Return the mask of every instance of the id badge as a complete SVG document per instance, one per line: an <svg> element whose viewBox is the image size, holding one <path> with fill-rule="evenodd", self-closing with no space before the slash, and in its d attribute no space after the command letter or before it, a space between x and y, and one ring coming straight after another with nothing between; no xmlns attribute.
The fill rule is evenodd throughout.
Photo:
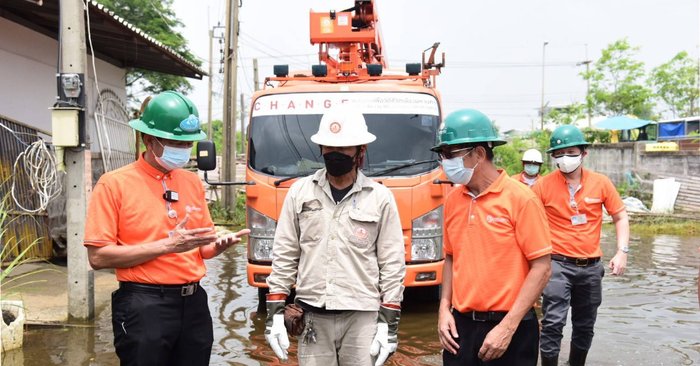
<svg viewBox="0 0 700 366"><path fill-rule="evenodd" d="M579 214L571 217L571 221L572 225L576 226L578 225L582 225L587 223L587 218L585 214Z"/></svg>

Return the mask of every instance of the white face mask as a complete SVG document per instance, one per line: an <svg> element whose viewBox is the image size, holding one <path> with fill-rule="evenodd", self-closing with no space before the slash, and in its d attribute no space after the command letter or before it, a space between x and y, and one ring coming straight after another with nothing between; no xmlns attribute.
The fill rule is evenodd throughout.
<svg viewBox="0 0 700 366"><path fill-rule="evenodd" d="M575 156L567 156L565 155L554 159L556 164L561 172L566 174L570 173L574 171L581 165L582 159L582 154Z"/></svg>
<svg viewBox="0 0 700 366"><path fill-rule="evenodd" d="M472 168L468 168L464 167L463 156L450 159L443 159L441 163L447 177L452 183L458 184L467 185L471 179L473 175L475 169L478 163Z"/></svg>

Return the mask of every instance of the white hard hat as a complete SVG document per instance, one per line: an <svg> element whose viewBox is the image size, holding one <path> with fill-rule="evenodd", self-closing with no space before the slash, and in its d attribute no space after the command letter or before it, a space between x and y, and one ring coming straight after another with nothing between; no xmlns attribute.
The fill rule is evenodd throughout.
<svg viewBox="0 0 700 366"><path fill-rule="evenodd" d="M543 159L542 155L539 150L534 149L530 149L526 151L525 151L522 158L522 161L527 162L534 162L542 164L543 163Z"/></svg>
<svg viewBox="0 0 700 366"><path fill-rule="evenodd" d="M318 132L311 136L311 141L319 145L337 147L359 146L373 142L376 138L376 136L368 132L367 126L364 117L360 112L347 108L340 108L326 112L321 119Z"/></svg>

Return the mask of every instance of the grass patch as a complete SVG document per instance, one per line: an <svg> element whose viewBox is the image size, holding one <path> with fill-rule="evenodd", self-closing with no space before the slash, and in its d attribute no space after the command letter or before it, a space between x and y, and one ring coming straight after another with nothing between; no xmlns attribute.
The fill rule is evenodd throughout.
<svg viewBox="0 0 700 366"><path fill-rule="evenodd" d="M654 235L663 234L683 236L700 236L700 221L691 219L668 216L630 216L630 233L636 235ZM612 223L608 225L614 226Z"/></svg>
<svg viewBox="0 0 700 366"><path fill-rule="evenodd" d="M221 201L213 201L208 204L209 209L212 219L216 225L237 226L241 226L245 224L246 214L246 197L245 192L238 190L236 198L236 206L232 209L224 206Z"/></svg>

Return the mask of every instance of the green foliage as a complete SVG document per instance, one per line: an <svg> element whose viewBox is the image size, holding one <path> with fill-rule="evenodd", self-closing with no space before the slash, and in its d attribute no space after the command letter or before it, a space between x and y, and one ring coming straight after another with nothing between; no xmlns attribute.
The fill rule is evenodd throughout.
<svg viewBox="0 0 700 366"><path fill-rule="evenodd" d="M654 105L652 99L653 93L651 89L646 86L643 79L645 75L644 63L634 59L639 48L630 45L627 39L621 39L609 45L602 51L602 55L594 64L591 70L581 73L584 79L590 81L590 88L589 101L600 113L608 115L625 115L630 114L645 119L651 119Z"/></svg>
<svg viewBox="0 0 700 366"><path fill-rule="evenodd" d="M582 129L581 130L586 141L592 144L595 143L610 143L611 139L611 130L600 130L587 127Z"/></svg>
<svg viewBox="0 0 700 366"><path fill-rule="evenodd" d="M567 106L562 107L552 108L545 114L545 121L554 123L558 125L567 124L572 124L577 121L581 119L585 116L585 108L584 104L578 103L574 103Z"/></svg>
<svg viewBox="0 0 700 366"><path fill-rule="evenodd" d="M212 120L212 136L207 136L207 139L212 141L216 144L217 155L222 155L224 147L223 138L223 122L220 120ZM243 145L241 143L241 131L237 130L236 133L236 149L238 155L244 153ZM208 126L204 125L203 129L208 132Z"/></svg>
<svg viewBox="0 0 700 366"><path fill-rule="evenodd" d="M649 79L649 83L655 90L657 95L668 107L675 117L685 117L692 116L698 113L698 98L700 98L700 91L697 86L699 66L697 61L691 59L686 51L682 51L677 54L669 61L653 69Z"/></svg>
<svg viewBox="0 0 700 366"><path fill-rule="evenodd" d="M700 221L689 219L680 219L667 216L643 216L631 215L630 220L630 231L636 235L656 235L661 234L687 236L697 236L700 232Z"/></svg>
<svg viewBox="0 0 700 366"><path fill-rule="evenodd" d="M533 148L542 152L544 159L544 163L541 167L540 174L545 174L549 172L550 168L548 163L549 157L545 152L549 147L549 141L550 131L547 130L543 131L535 131L523 138L515 138L511 140L506 144L494 148L494 165L505 170L510 175L521 172L523 168L521 159L524 152L529 149Z"/></svg>
<svg viewBox="0 0 700 366"><path fill-rule="evenodd" d="M5 198L0 201L0 263L2 266L0 273L0 283L2 286L2 298L10 297L19 287L45 281L32 281L16 284L16 282L25 278L42 272L53 271L53 269L46 269L30 271L19 275L13 275L14 270L18 267L30 261L28 257L33 248L39 243L38 239L33 241L23 249L19 245L23 242L15 237L9 237L8 228L12 220L8 220L9 216L8 204L9 199ZM12 254L13 252L19 252L13 258Z"/></svg>
<svg viewBox="0 0 700 366"><path fill-rule="evenodd" d="M211 201L208 205L211 216L214 222L218 225L223 224L237 226L244 225L246 218L246 196L244 191L238 190L236 198L236 207L232 209L224 207L221 201Z"/></svg>
<svg viewBox="0 0 700 366"><path fill-rule="evenodd" d="M175 51L189 61L199 66L201 62L189 51L185 38L177 30L183 28L183 24L178 20L172 8L173 0L154 1L150 0L97 0L110 10L142 30L147 34ZM193 88L186 78L138 69L131 69L127 75L127 86L132 88L130 97L133 97L135 87L150 94L155 94L165 90L174 90L185 94Z"/></svg>

